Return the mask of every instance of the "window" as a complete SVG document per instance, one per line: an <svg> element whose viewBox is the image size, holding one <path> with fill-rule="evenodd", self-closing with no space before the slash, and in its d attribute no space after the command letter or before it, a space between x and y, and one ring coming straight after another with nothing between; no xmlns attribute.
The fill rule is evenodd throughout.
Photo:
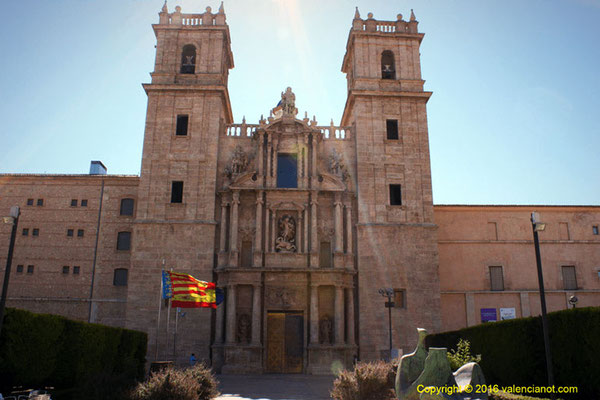
<svg viewBox="0 0 600 400"><path fill-rule="evenodd" d="M330 268L333 266L332 265L331 242L322 242L320 243L319 256L319 263L320 267L325 268Z"/></svg>
<svg viewBox="0 0 600 400"><path fill-rule="evenodd" d="M195 65L196 49L194 45L184 45L182 52L182 57L180 73L184 74L195 74Z"/></svg>
<svg viewBox="0 0 600 400"><path fill-rule="evenodd" d="M78 229L77 234L78 237L83 237L84 235L84 230L82 229Z"/></svg>
<svg viewBox="0 0 600 400"><path fill-rule="evenodd" d="M83 207L87 207L88 201L87 199L82 199L80 204L82 208Z"/></svg>
<svg viewBox="0 0 600 400"><path fill-rule="evenodd" d="M593 226L592 229L593 235L599 235L599 227L597 226Z"/></svg>
<svg viewBox="0 0 600 400"><path fill-rule="evenodd" d="M500 291L504 290L503 273L502 266L490 266L489 268L491 288L492 291Z"/></svg>
<svg viewBox="0 0 600 400"><path fill-rule="evenodd" d="M402 205L401 192L401 185L397 184L390 184L389 186L390 200L390 205Z"/></svg>
<svg viewBox="0 0 600 400"><path fill-rule="evenodd" d="M183 181L172 181L171 198L171 203L182 203L183 195Z"/></svg>
<svg viewBox="0 0 600 400"><path fill-rule="evenodd" d="M80 266L74 266L73 269L73 273L74 275L78 275L80 272Z"/></svg>
<svg viewBox="0 0 600 400"><path fill-rule="evenodd" d="M189 116L187 115L177 115L176 126L176 135L179 136L186 136L188 131Z"/></svg>
<svg viewBox="0 0 600 400"><path fill-rule="evenodd" d="M128 276L128 270L123 268L119 268L114 270L114 274L113 283L114 286L127 286Z"/></svg>
<svg viewBox="0 0 600 400"><path fill-rule="evenodd" d="M34 270L34 265L28 265L27 268L27 274L33 274Z"/></svg>
<svg viewBox="0 0 600 400"><path fill-rule="evenodd" d="M34 202L34 199L30 198L31 199L27 199L27 206L32 206Z"/></svg>
<svg viewBox="0 0 600 400"><path fill-rule="evenodd" d="M394 289L394 307L397 308L405 308L405 295L406 293L404 289Z"/></svg>
<svg viewBox="0 0 600 400"><path fill-rule="evenodd" d="M382 79L388 79L392 80L396 79L395 68L394 56L392 52L387 50L382 53L381 59L381 63Z"/></svg>
<svg viewBox="0 0 600 400"><path fill-rule="evenodd" d="M282 188L297 188L297 154L292 154L281 153L277 155L277 187Z"/></svg>
<svg viewBox="0 0 600 400"><path fill-rule="evenodd" d="M71 202L71 207L76 207L78 203L78 200L76 199L72 199Z"/></svg>
<svg viewBox="0 0 600 400"><path fill-rule="evenodd" d="M43 206L44 200L42 199L38 199L37 202L37 206Z"/></svg>
<svg viewBox="0 0 600 400"><path fill-rule="evenodd" d="M69 268L70 270L69 266L63 266L62 269L62 273L64 274L68 274L69 272Z"/></svg>
<svg viewBox="0 0 600 400"><path fill-rule="evenodd" d="M27 228L23 228L22 233L23 236L28 236L29 234L29 229Z"/></svg>
<svg viewBox="0 0 600 400"><path fill-rule="evenodd" d="M130 198L125 198L121 200L120 211L120 215L125 216L131 216L133 215L134 207L134 200Z"/></svg>
<svg viewBox="0 0 600 400"><path fill-rule="evenodd" d="M17 265L17 267L16 272L19 273L23 273L24 266L22 265Z"/></svg>
<svg viewBox="0 0 600 400"><path fill-rule="evenodd" d="M386 124L387 138L389 140L398 140L399 136L398 135L398 121L396 120L386 120Z"/></svg>
<svg viewBox="0 0 600 400"><path fill-rule="evenodd" d="M39 230L38 228L34 228L32 232L32 236L39 236Z"/></svg>
<svg viewBox="0 0 600 400"><path fill-rule="evenodd" d="M575 266L562 266L562 271L564 290L577 290L577 286Z"/></svg>
<svg viewBox="0 0 600 400"><path fill-rule="evenodd" d="M118 232L117 243L117 250L130 250L131 234L131 232L123 231L125 232Z"/></svg>
<svg viewBox="0 0 600 400"><path fill-rule="evenodd" d="M67 236L69 237L73 237L74 231L73 229L67 229Z"/></svg>

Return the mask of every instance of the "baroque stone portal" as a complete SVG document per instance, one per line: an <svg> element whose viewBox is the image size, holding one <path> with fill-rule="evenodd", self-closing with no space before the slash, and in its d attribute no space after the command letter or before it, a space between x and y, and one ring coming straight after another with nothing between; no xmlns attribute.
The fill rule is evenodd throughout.
<svg viewBox="0 0 600 400"><path fill-rule="evenodd" d="M275 248L276 252L296 252L296 247L295 243L296 235L296 223L294 218L290 215L285 214L281 217L278 224L279 230L278 235L275 241Z"/></svg>

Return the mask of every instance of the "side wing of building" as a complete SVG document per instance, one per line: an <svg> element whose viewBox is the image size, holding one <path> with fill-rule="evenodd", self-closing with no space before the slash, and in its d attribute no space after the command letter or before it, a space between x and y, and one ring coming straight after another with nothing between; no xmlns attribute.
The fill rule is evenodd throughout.
<svg viewBox="0 0 600 400"><path fill-rule="evenodd" d="M600 236L597 229L600 224L600 206L463 206L437 205L433 208L438 226L439 242L442 330L447 331L478 324L495 316L498 321L503 318L535 316L541 313L538 281L530 213L535 211L546 225L545 230L539 233L546 299L548 311L562 310L572 306L569 301L572 295L578 299L576 306L600 306Z"/></svg>
<svg viewBox="0 0 600 400"><path fill-rule="evenodd" d="M137 190L139 178L135 176L78 175L0 175L0 213L7 216L11 207L16 205L20 207L7 302L7 306L38 312L58 314L80 320L125 327L125 315L127 296L127 280L130 261L132 225L137 201ZM2 224L0 228L0 261L2 273L5 269L12 225Z"/></svg>

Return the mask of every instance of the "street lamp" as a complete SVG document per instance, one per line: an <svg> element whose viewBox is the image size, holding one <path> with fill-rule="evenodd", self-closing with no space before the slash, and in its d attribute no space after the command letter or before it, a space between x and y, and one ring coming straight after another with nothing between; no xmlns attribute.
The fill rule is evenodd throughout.
<svg viewBox="0 0 600 400"><path fill-rule="evenodd" d="M4 313L9 281L10 275L15 242L18 222L18 219L20 214L20 210L18 206L13 206L10 210L10 215L7 217L3 217L3 222L7 224L11 224L12 226L9 248L8 252L3 284L1 297L0 300L0 334L1 332L3 323Z"/></svg>
<svg viewBox="0 0 600 400"><path fill-rule="evenodd" d="M385 307L388 308L389 326L389 356L391 361L392 355L392 333L391 312L391 308L395 305L392 299L394 295L394 290L391 288L382 288L378 290L379 294L383 296L388 298L388 300L385 304Z"/></svg>
<svg viewBox="0 0 600 400"><path fill-rule="evenodd" d="M549 333L547 319L545 295L541 259L538 232L545 230L546 224L539 221L535 212L531 212L531 218L533 233L536 258L540 296L542 316L542 324L546 359L548 382L548 386L553 386L554 382L551 352L550 348ZM555 398L554 394L551 392L551 399Z"/></svg>
<svg viewBox="0 0 600 400"><path fill-rule="evenodd" d="M572 308L575 308L578 301L578 299L575 295L573 295L569 297L569 302L572 306Z"/></svg>

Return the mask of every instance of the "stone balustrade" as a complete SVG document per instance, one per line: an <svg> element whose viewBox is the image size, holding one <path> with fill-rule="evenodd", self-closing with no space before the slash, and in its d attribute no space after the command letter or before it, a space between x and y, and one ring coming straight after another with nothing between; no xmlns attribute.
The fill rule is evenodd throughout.
<svg viewBox="0 0 600 400"><path fill-rule="evenodd" d="M159 14L159 25L168 25L192 27L192 28L196 27L219 26L226 25L226 20L223 7L222 3L217 14L213 14L211 8L207 7L204 13L187 14L181 13L181 7L177 6L174 12L170 13L168 11L166 3Z"/></svg>
<svg viewBox="0 0 600 400"><path fill-rule="evenodd" d="M227 125L225 133L229 137L251 137L260 125L258 124L248 124L244 122L242 123L236 123ZM350 128L348 127L330 125L328 126L315 126L322 134L324 139L350 139Z"/></svg>
<svg viewBox="0 0 600 400"><path fill-rule="evenodd" d="M372 13L369 13L366 20L361 19L357 8L356 11L352 29L356 31L378 32L383 33L412 33L410 34L418 33L418 23L412 10L411 11L410 21L404 21L402 14L398 14L396 21L379 21L374 19Z"/></svg>

